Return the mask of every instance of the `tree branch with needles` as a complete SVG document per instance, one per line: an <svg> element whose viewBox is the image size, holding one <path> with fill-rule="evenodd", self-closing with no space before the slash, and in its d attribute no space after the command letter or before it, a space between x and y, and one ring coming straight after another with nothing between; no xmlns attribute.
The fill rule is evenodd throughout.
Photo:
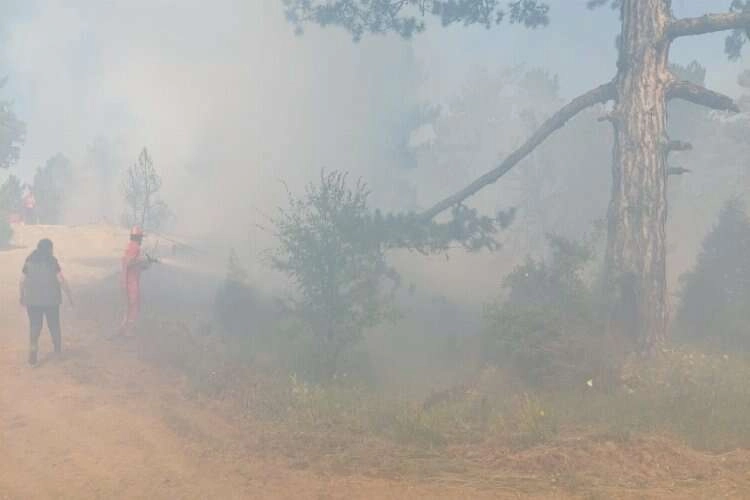
<svg viewBox="0 0 750 500"><path fill-rule="evenodd" d="M486 186L495 182L509 171L542 143L553 133L582 111L592 106L614 99L615 95L614 82L608 82L577 97L558 111L546 121L542 125L527 141L512 153L498 166L494 169L489 171L460 191L436 204L418 216L424 221L428 221L444 211L459 204Z"/></svg>

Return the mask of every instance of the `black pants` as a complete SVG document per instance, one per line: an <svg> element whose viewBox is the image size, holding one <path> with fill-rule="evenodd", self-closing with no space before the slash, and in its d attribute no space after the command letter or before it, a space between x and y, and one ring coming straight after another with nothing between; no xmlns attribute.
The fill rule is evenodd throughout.
<svg viewBox="0 0 750 500"><path fill-rule="evenodd" d="M52 338L55 352L61 352L61 332L59 306L49 306L45 307L35 306L28 306L27 308L30 324L30 349L35 352L38 348L38 340L40 336L44 320L46 318L48 328Z"/></svg>

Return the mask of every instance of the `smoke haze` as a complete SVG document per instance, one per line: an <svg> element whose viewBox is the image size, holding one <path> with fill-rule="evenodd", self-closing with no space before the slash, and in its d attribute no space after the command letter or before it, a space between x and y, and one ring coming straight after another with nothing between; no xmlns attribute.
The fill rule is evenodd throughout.
<svg viewBox="0 0 750 500"><path fill-rule="evenodd" d="M583 31L573 17L583 15L584 6L563 10L563 1L551 2L555 18L543 36L562 43L539 43L540 33L510 26L497 30L453 28L431 30L409 43L392 36L370 37L355 45L342 30L309 28L304 37L295 37L276 0L249 2L225 0L208 5L200 1L112 2L49 0L4 7L2 69L10 77L4 92L29 128L20 163L12 172L30 180L35 169L58 152L71 158L79 182L66 207L67 222L118 221L122 210L120 188L123 170L133 163L142 147L147 147L164 179L163 197L177 214L174 230L181 234L214 235L243 244L251 239L255 249L272 244L268 233L254 228L285 201L285 188L295 191L318 175L321 168L347 170L372 186L374 203L389 210L420 209L458 186L434 186L433 158L411 150L408 144L421 124L419 111L425 104L443 105L443 115L451 113L451 102L473 84L477 67L495 74L522 63L529 69L540 67L560 77L559 103L611 76L614 70L614 34L618 17L607 9L584 13L593 21ZM738 67L724 61L718 36L678 43L672 59L681 63L697 57L708 69L708 84L736 96ZM530 130L511 120L496 141L484 140L461 184L487 169L524 139ZM517 187L501 181L474 201L492 210L517 203ZM704 6L678 1L674 6L677 15L701 13ZM584 159L608 172L609 153ZM606 192L603 176L572 195L592 189ZM519 110L534 99L516 92L514 106ZM575 235L587 231L593 217L580 220ZM608 129L601 127L602 150L607 151ZM539 120L554 109L552 104L538 113ZM591 206L600 212L604 209L599 201ZM496 275L486 285L496 287Z"/></svg>

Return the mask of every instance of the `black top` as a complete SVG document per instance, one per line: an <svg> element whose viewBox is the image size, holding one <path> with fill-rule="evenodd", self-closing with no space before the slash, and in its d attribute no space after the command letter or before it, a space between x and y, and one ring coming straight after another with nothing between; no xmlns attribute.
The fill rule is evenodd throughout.
<svg viewBox="0 0 750 500"><path fill-rule="evenodd" d="M57 260L54 256L45 254L36 250L29 255L24 264L23 273L27 279L24 280L23 293L23 299L24 305L28 306L47 307L60 305L62 301L60 284L58 278L61 268Z"/></svg>

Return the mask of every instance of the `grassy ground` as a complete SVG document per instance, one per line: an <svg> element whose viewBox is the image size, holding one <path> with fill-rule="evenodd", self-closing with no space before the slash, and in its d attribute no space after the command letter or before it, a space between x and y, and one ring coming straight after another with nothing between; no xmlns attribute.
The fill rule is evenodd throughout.
<svg viewBox="0 0 750 500"><path fill-rule="evenodd" d="M415 397L411 391L403 396L344 380L324 385L309 384L298 378L226 356L239 349L212 339L211 348L199 347L199 342L176 355L171 344L191 345L191 341L176 339L191 332L183 329L155 350L159 364L181 370L190 381L192 398L223 402L223 407L241 422L266 426L265 450L272 455L286 456L294 467L336 474L365 474L380 478L462 484L499 491L506 488L520 495L554 494L585 498L701 497L703 485L711 483L731 497L748 488L750 479L744 469L750 456L745 448L750 442L750 425L745 417L750 406L750 395L743 384L750 364L745 358L718 353L710 355L686 348L664 352L661 359L631 366L632 375L617 387L599 387L597 380L587 380L569 390L552 392L524 387L508 373L489 367L467 383Z"/></svg>

